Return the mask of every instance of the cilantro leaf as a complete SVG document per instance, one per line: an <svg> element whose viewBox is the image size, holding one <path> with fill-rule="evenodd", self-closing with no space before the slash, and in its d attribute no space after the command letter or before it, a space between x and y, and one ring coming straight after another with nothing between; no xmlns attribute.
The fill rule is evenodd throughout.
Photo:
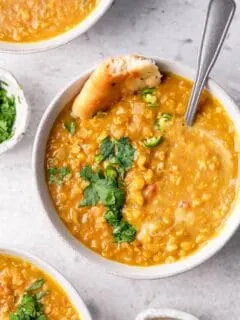
<svg viewBox="0 0 240 320"><path fill-rule="evenodd" d="M135 150L131 144L129 138L125 137L123 137L118 140L111 141L110 137L106 137L101 143L100 148L100 152L95 158L96 162L99 163L103 161L103 160L107 160L110 164L118 166L117 170L119 171L121 177L123 178L126 170L130 168L131 168L132 165L134 160Z"/></svg>
<svg viewBox="0 0 240 320"><path fill-rule="evenodd" d="M39 279L37 280L32 284L28 287L27 291L32 291L38 289L42 287L45 281L44 279Z"/></svg>
<svg viewBox="0 0 240 320"><path fill-rule="evenodd" d="M121 221L121 222L114 225L113 228L113 236L115 241L119 243L124 242L131 242L135 239L136 231L136 230L132 225L125 221Z"/></svg>
<svg viewBox="0 0 240 320"><path fill-rule="evenodd" d="M120 223L121 219L122 219L122 215L121 212L115 209L110 209L105 213L104 217L106 221L109 225L114 226L119 223Z"/></svg>
<svg viewBox="0 0 240 320"><path fill-rule="evenodd" d="M101 171L95 172L92 170L91 166L88 165L84 167L80 170L80 177L84 180L89 182L93 182L98 180L104 177L102 172Z"/></svg>
<svg viewBox="0 0 240 320"><path fill-rule="evenodd" d="M111 141L110 137L105 137L101 143L100 149L100 153L95 158L97 163L99 163L101 162L111 155L113 151L114 147L114 143L115 142Z"/></svg>
<svg viewBox="0 0 240 320"><path fill-rule="evenodd" d="M11 97L7 95L7 90L2 86L7 84L3 83L5 82L0 81L0 143L1 143L11 138L13 134L13 127L15 122L16 116L16 112L15 97Z"/></svg>
<svg viewBox="0 0 240 320"><path fill-rule="evenodd" d="M26 289L19 304L18 304L17 308L15 312L10 314L9 317L10 320L47 320L47 318L45 314L44 313L44 307L42 303L40 301L48 292L47 290L39 291L35 293L34 292L42 287L44 283L44 279L40 279L38 280L37 280Z"/></svg>
<svg viewBox="0 0 240 320"><path fill-rule="evenodd" d="M95 171L89 166L83 167L80 172L80 177L90 184L84 189L84 199L81 201L80 206L93 206L102 203L107 209L104 217L107 223L113 227L113 235L115 242L121 243L122 242L130 242L134 240L136 232L135 228L125 221L123 219L121 210L124 206L126 197L123 187L123 179L127 169L132 167L134 159L135 151L127 137L123 137L118 140L113 140L109 137L107 137L101 142L100 149L100 153L96 155L95 160L98 164L99 163L105 160L111 163L106 166L104 174L102 171Z"/></svg>
<svg viewBox="0 0 240 320"><path fill-rule="evenodd" d="M99 198L98 193L94 186L94 185L91 184L85 188L84 191L84 199L81 201L80 206L80 207L89 206L94 206L99 202Z"/></svg>
<svg viewBox="0 0 240 320"><path fill-rule="evenodd" d="M71 171L69 167L55 168L57 167L51 167L47 169L48 175L48 177L49 183L53 183L59 185L60 185L65 182L67 178L71 173Z"/></svg>
<svg viewBox="0 0 240 320"><path fill-rule="evenodd" d="M131 168L134 160L135 151L127 137L123 137L119 139L116 144L116 156L117 160L121 167L125 169L125 170Z"/></svg>
<svg viewBox="0 0 240 320"><path fill-rule="evenodd" d="M68 120L70 121L66 121L64 124L65 129L72 135L74 135L76 131L76 124L75 120Z"/></svg>

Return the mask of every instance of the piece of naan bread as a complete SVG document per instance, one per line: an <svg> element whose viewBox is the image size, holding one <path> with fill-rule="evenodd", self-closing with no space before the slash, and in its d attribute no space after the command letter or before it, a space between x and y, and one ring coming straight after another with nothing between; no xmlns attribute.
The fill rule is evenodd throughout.
<svg viewBox="0 0 240 320"><path fill-rule="evenodd" d="M90 76L84 85L81 91L74 101L72 109L72 113L74 117L79 117L83 119L87 119L90 118L99 111L104 111L120 100L123 95L130 94L147 87L155 87L161 82L161 74L154 60L140 56L134 55L128 55L108 59L100 64Z"/></svg>

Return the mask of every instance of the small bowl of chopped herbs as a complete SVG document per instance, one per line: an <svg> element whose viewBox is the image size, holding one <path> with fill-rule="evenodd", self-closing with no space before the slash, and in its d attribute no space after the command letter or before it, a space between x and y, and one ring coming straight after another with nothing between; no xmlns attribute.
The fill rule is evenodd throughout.
<svg viewBox="0 0 240 320"><path fill-rule="evenodd" d="M21 140L26 131L29 120L29 106L27 103L22 89L12 74L9 72L0 68L0 155L12 148Z"/></svg>

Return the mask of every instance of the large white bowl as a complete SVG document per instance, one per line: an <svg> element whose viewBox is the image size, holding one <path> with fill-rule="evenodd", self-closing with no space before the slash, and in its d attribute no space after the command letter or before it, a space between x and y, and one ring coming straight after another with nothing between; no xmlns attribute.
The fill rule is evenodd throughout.
<svg viewBox="0 0 240 320"><path fill-rule="evenodd" d="M24 53L30 53L42 51L54 48L62 45L76 38L80 35L84 33L94 25L104 14L108 10L110 6L113 2L113 0L98 0L98 3L95 9L82 21L74 27L68 31L52 38L45 40L33 42L19 43L11 42L0 41L0 52Z"/></svg>
<svg viewBox="0 0 240 320"><path fill-rule="evenodd" d="M45 176L45 156L46 146L49 134L55 120L59 113L64 107L80 90L90 73L88 72L79 76L67 85L53 100L48 107L43 116L37 131L33 149L33 166L36 185L39 197L47 215L59 234L69 245L73 249L84 257L89 261L95 263L109 272L121 276L139 279L150 279L167 277L181 273L193 268L204 262L212 256L224 246L234 233L240 224L240 203L238 199L223 229L218 236L213 239L199 251L183 260L170 264L166 264L147 267L129 266L103 258L86 247L82 244L70 234L58 216L52 202L48 189ZM240 113L236 105L220 86L217 85L213 80L209 79L207 83L207 88L222 104L235 125L236 131L240 136ZM167 59L154 58L162 71L168 71L182 76L186 78L193 79L195 73L192 69L177 62L166 60Z"/></svg>
<svg viewBox="0 0 240 320"><path fill-rule="evenodd" d="M44 261L28 253L26 253L17 249L13 249L3 248L0 247L0 254L4 254L19 258L29 262L33 264L37 267L42 270L53 278L64 290L68 296L71 302L79 313L81 320L92 320L92 318L85 304L77 292L73 287L59 272Z"/></svg>

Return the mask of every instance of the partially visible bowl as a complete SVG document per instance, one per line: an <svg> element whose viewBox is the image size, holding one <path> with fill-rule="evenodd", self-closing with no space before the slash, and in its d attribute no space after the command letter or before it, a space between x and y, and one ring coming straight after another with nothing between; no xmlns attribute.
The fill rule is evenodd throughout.
<svg viewBox="0 0 240 320"><path fill-rule="evenodd" d="M43 51L55 48L64 44L76 38L80 35L84 33L94 25L104 14L109 8L113 2L113 0L99 0L99 2L94 10L82 21L74 27L67 31L59 35L49 39L40 41L32 42L22 42L17 43L11 42L0 41L0 52L25 53L31 53Z"/></svg>
<svg viewBox="0 0 240 320"><path fill-rule="evenodd" d="M173 309L149 309L141 313L137 316L136 320L198 320L197 318L187 313Z"/></svg>
<svg viewBox="0 0 240 320"><path fill-rule="evenodd" d="M240 217L239 213L240 207L240 199L238 198L231 214L221 232L206 245L192 255L180 261L170 264L156 265L148 267L129 266L103 258L86 247L70 234L57 214L52 202L49 192L45 176L45 155L48 138L52 127L58 115L67 103L71 101L81 89L86 80L89 76L91 72L86 72L75 79L71 82L55 97L46 110L41 121L36 134L33 150L33 166L36 185L39 197L47 215L57 231L68 244L72 248L88 260L87 261L95 263L109 272L121 276L138 279L151 279L169 277L189 270L199 265L211 257L222 248L231 237L240 225ZM231 119L235 125L236 132L240 137L240 112L237 106L221 87L216 84L213 80L209 79L206 85L207 89L220 101ZM168 60L159 58L154 58L161 70L171 72L190 79L194 79L194 70L178 62Z"/></svg>
<svg viewBox="0 0 240 320"><path fill-rule="evenodd" d="M2 81L4 87L7 91L9 96L15 96L16 114L16 119L13 128L13 133L12 137L8 140L6 140L0 144L0 155L12 148L21 140L25 133L27 129L29 121L30 113L30 109L29 105L26 100L23 90L17 81L11 73L5 70L0 68L0 81Z"/></svg>
<svg viewBox="0 0 240 320"><path fill-rule="evenodd" d="M79 313L81 320L92 320L92 318L85 304L77 292L69 282L65 279L63 275L44 261L28 253L15 249L1 248L0 246L0 254L4 254L20 258L21 259L25 260L33 264L37 267L39 268L52 277L63 289L65 291L71 302Z"/></svg>

